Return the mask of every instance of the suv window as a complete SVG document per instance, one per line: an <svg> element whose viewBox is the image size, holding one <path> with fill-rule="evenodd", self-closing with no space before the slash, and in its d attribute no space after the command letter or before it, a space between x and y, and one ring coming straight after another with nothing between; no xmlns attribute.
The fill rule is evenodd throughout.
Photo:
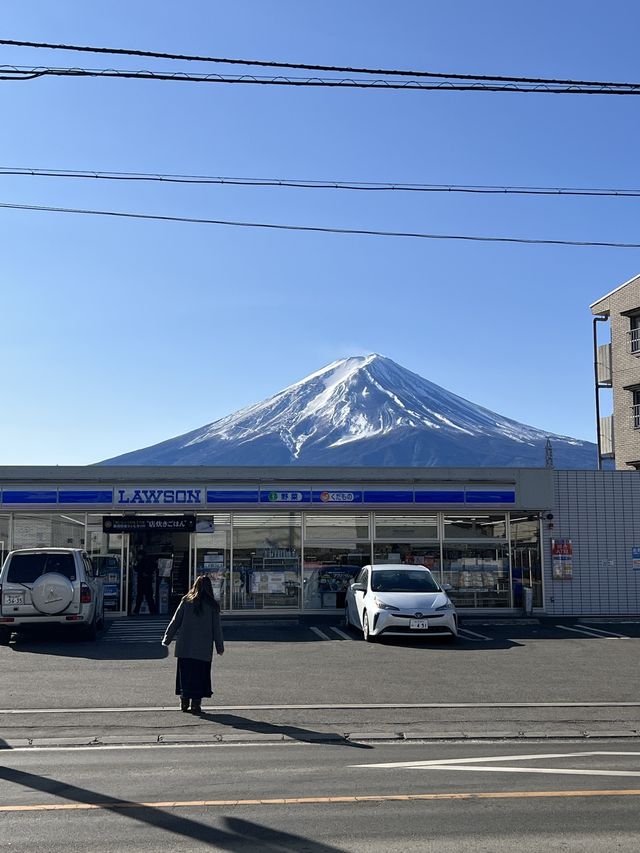
<svg viewBox="0 0 640 853"><path fill-rule="evenodd" d="M76 570L73 554L69 553L54 554L50 553L14 554L11 558L6 580L9 583L33 583L43 574L51 572L61 573L71 581L76 580Z"/></svg>

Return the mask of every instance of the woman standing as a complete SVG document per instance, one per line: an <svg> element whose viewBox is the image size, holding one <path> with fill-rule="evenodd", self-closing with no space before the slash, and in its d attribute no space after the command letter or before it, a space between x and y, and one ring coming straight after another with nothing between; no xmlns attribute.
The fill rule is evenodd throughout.
<svg viewBox="0 0 640 853"><path fill-rule="evenodd" d="M177 633L175 655L177 659L176 692L181 698L181 710L187 713L191 701L191 712L195 714L201 713L201 699L212 696L211 671L214 644L218 655L224 654L224 644L220 616L220 607L214 596L211 582L209 576L201 575L196 580L193 586L182 599L165 633L162 644L168 646Z"/></svg>

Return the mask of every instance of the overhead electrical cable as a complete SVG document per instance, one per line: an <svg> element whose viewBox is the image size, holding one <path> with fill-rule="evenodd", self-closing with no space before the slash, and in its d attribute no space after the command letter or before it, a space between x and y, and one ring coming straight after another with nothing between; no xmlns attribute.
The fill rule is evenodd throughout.
<svg viewBox="0 0 640 853"><path fill-rule="evenodd" d="M640 84L630 84L624 88L601 86L592 87L584 85L558 85L550 83L525 84L490 82L457 82L449 80L431 81L409 80L361 79L314 77L261 77L254 75L226 75L215 73L202 74L141 70L94 69L65 67L40 67L0 66L0 81L22 81L48 77L143 79L147 80L181 82L266 85L317 88L340 88L363 89L498 92L552 94L624 95L640 95Z"/></svg>
<svg viewBox="0 0 640 853"><path fill-rule="evenodd" d="M617 197L640 198L640 189L623 189L601 188L507 186L380 182L282 178L269 178L195 175L56 169L0 166L0 176L25 177L44 177L116 181L175 183L183 184L315 189L328 189L390 192L495 194L504 195L512 194L558 196Z"/></svg>
<svg viewBox="0 0 640 853"><path fill-rule="evenodd" d="M448 79L529 83L539 83L603 87L639 87L640 83L609 82L551 78L496 75L483 75L396 69L327 65L209 56L205 55L183 54L134 49L101 47L6 39L0 39L0 45L102 54L143 57L218 64L230 64L251 67L279 68L346 73L378 74L388 76L419 77Z"/></svg>
<svg viewBox="0 0 640 853"><path fill-rule="evenodd" d="M363 229L297 225L216 219L105 210L73 208L0 202L0 209L61 213L94 216L156 221L226 226L287 231L385 237L395 237L423 239L522 244L640 249L640 243L532 238L451 234L440 234L405 231L390 231L374 229Z"/></svg>

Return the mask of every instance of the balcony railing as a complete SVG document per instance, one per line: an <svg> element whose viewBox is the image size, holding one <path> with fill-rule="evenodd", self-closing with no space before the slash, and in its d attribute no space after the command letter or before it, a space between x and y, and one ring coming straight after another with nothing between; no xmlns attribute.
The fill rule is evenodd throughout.
<svg viewBox="0 0 640 853"><path fill-rule="evenodd" d="M612 349L611 342L598 346L597 353L597 379L598 387L612 387Z"/></svg>
<svg viewBox="0 0 640 853"><path fill-rule="evenodd" d="M614 455L613 415L609 415L600 418L600 434L601 456L604 458L612 458Z"/></svg>
<svg viewBox="0 0 640 853"><path fill-rule="evenodd" d="M631 354L640 356L640 327L632 329L627 332L628 350Z"/></svg>

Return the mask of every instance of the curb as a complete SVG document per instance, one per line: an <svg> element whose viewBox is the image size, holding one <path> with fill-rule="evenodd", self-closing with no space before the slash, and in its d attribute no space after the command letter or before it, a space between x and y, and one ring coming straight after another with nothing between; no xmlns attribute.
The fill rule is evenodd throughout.
<svg viewBox="0 0 640 853"><path fill-rule="evenodd" d="M183 735L160 735L145 737L125 736L39 738L19 738L0 741L0 751L16 749L33 749L105 747L176 746L185 745L194 746L295 743L335 745L406 742L427 743L446 742L493 741L542 741L636 739L640 741L640 729L594 730L568 729L507 731L506 730L477 732L460 730L444 731L393 731L338 733L334 732L318 733L304 737L294 737L283 733L221 734L208 737Z"/></svg>

